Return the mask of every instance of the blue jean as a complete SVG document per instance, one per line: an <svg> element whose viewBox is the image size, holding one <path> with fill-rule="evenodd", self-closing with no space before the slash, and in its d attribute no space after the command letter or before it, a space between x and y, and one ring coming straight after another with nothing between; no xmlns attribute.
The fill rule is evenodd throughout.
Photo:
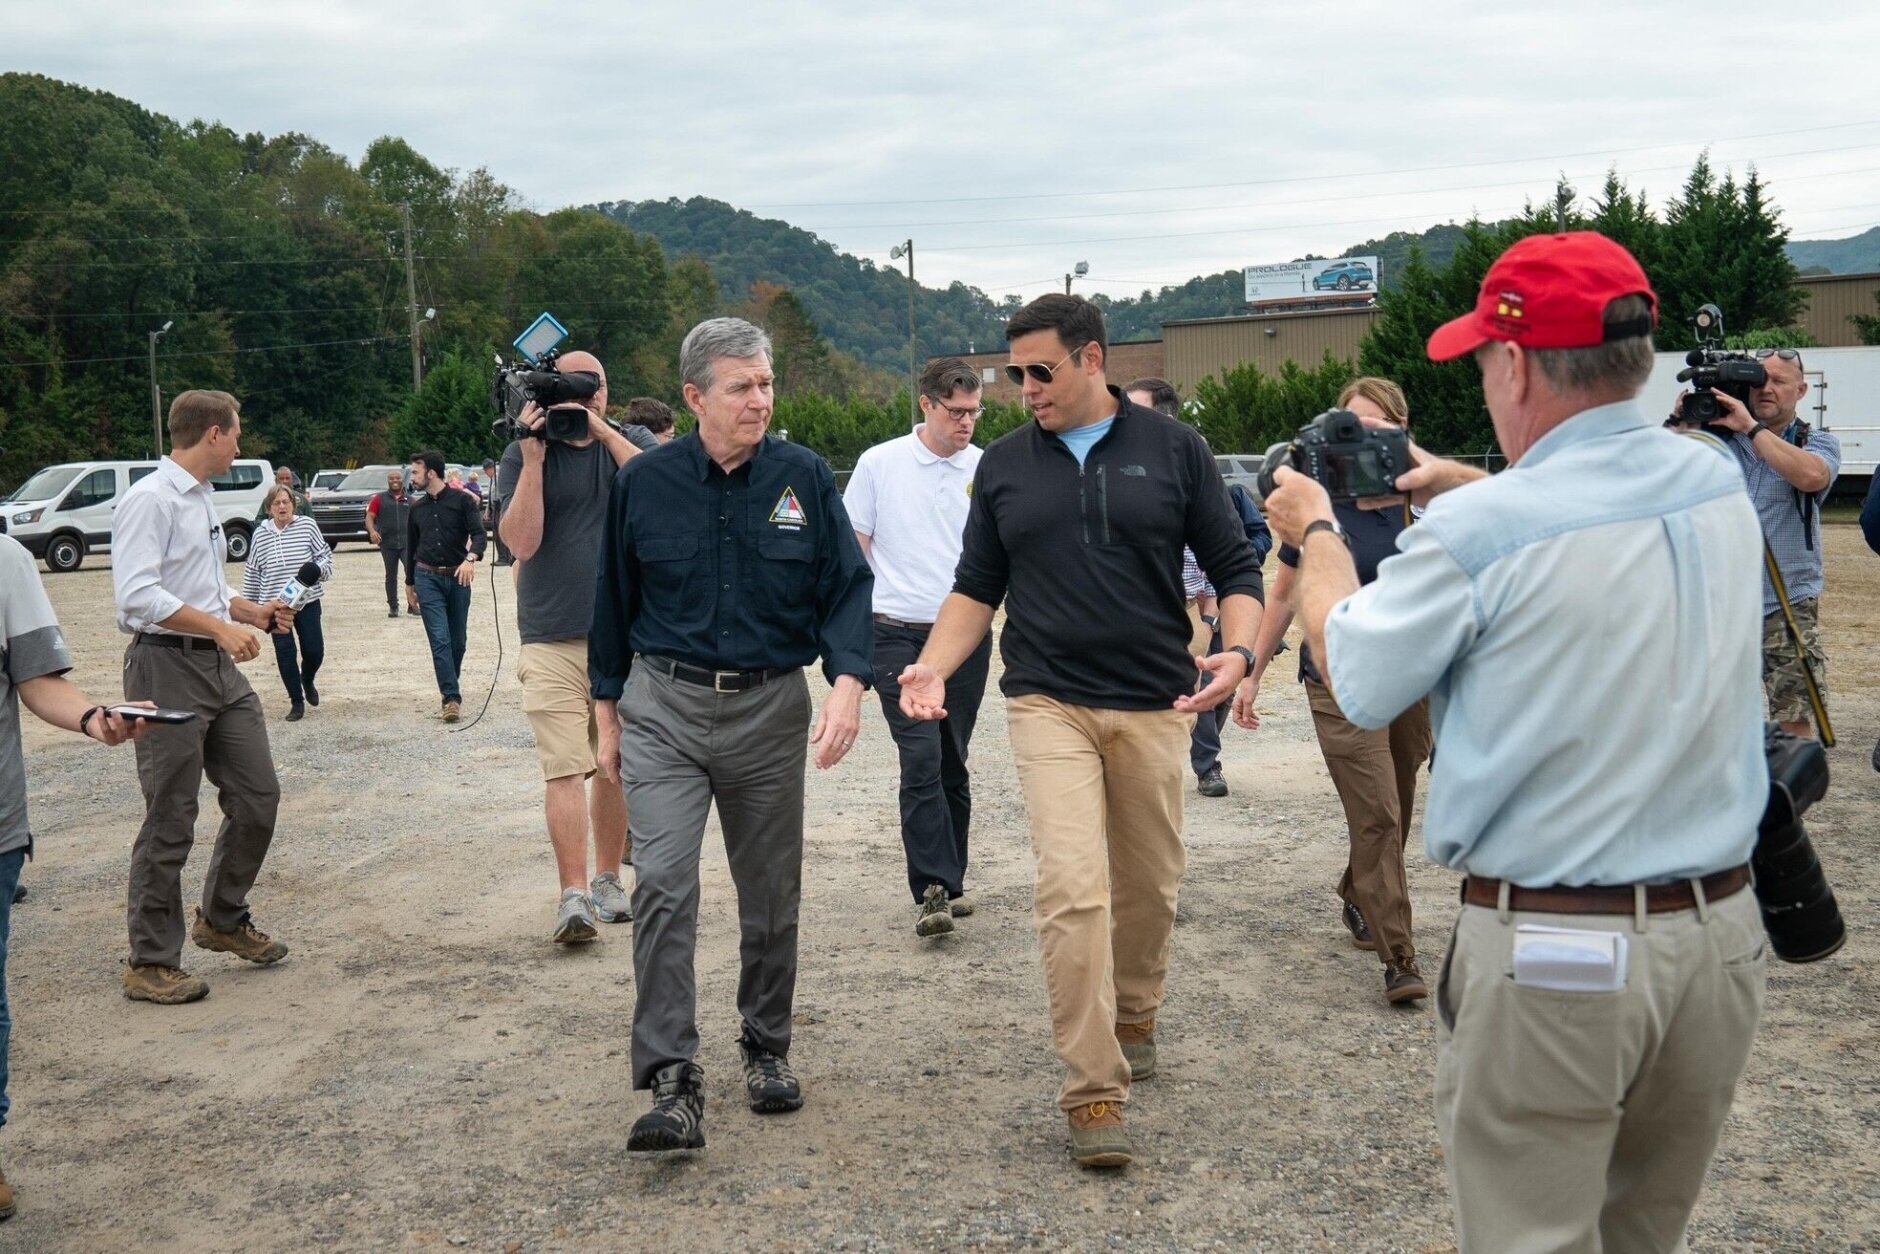
<svg viewBox="0 0 1880 1254"><path fill-rule="evenodd" d="M472 590L452 578L421 569L417 571L415 581L420 610L431 650L435 676L443 702L461 702L459 674L467 643L467 620Z"/></svg>
<svg viewBox="0 0 1880 1254"><path fill-rule="evenodd" d="M304 686L312 685L324 658L324 641L322 628L321 601L316 600L304 606L296 613L293 629L289 633L269 635L276 653L277 668L291 702L297 706L304 702ZM298 637L298 655L295 649Z"/></svg>
<svg viewBox="0 0 1880 1254"><path fill-rule="evenodd" d="M1231 698L1212 711L1204 712L1197 717L1191 736L1190 762L1197 779L1218 767L1221 745L1221 731L1232 704ZM1210 639L1209 654L1222 652L1223 641L1220 633L1217 629Z"/></svg>
<svg viewBox="0 0 1880 1254"><path fill-rule="evenodd" d="M23 847L0 855L0 1127L4 1127L10 1106L7 1088L9 1073L9 1048L12 1021L6 993L6 962L10 929L10 918L13 900L26 858L27 850Z"/></svg>

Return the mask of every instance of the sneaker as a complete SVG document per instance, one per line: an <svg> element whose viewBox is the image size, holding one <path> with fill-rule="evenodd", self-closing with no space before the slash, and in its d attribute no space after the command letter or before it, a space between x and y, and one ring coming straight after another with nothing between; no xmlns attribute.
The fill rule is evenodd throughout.
<svg viewBox="0 0 1880 1254"><path fill-rule="evenodd" d="M1226 797L1229 791L1221 768L1217 766L1198 776L1197 788L1200 795L1213 798Z"/></svg>
<svg viewBox="0 0 1880 1254"><path fill-rule="evenodd" d="M918 937L933 937L951 933L954 928L952 915L944 885L930 884L925 891L923 898L917 909L916 933Z"/></svg>
<svg viewBox="0 0 1880 1254"><path fill-rule="evenodd" d="M1127 1166L1133 1159L1133 1149L1127 1134L1120 1105L1110 1102L1096 1102L1067 1111L1073 1157L1081 1166L1107 1168Z"/></svg>
<svg viewBox="0 0 1880 1254"><path fill-rule="evenodd" d="M286 717L286 722L299 721L303 719L305 715L305 706L301 703L294 703Z"/></svg>
<svg viewBox="0 0 1880 1254"><path fill-rule="evenodd" d="M461 709L461 702L448 700L443 703L442 720L447 723L455 723L459 721Z"/></svg>
<svg viewBox="0 0 1880 1254"><path fill-rule="evenodd" d="M744 1062L744 1076L751 1110L761 1114L794 1111L802 1106L803 1098L800 1084L784 1057L740 1035L739 1046Z"/></svg>
<svg viewBox="0 0 1880 1254"><path fill-rule="evenodd" d="M590 886L590 898L595 916L599 921L607 923L620 923L632 921L633 915L630 901L618 873L609 872L592 879Z"/></svg>
<svg viewBox="0 0 1880 1254"><path fill-rule="evenodd" d="M304 686L306 704L313 707L319 706L320 698L316 688L311 680L306 680Z"/></svg>
<svg viewBox="0 0 1880 1254"><path fill-rule="evenodd" d="M128 967L123 980L124 995L129 999L147 1001L160 1004L181 1004L196 1001L206 996L209 990L206 982L175 967L152 964L133 964Z"/></svg>
<svg viewBox="0 0 1880 1254"><path fill-rule="evenodd" d="M270 965L283 959L290 952L285 944L274 940L253 925L249 914L244 913L235 928L229 931L215 930L197 907L191 931L192 942L200 948L214 952L226 952L258 965Z"/></svg>
<svg viewBox="0 0 1880 1254"><path fill-rule="evenodd" d="M4 1173L0 1171L0 1221L4 1221L15 1215L16 1207L12 1188L5 1179Z"/></svg>
<svg viewBox="0 0 1880 1254"><path fill-rule="evenodd" d="M1143 1080L1154 1075L1156 1069L1155 1020L1152 1018L1142 1023L1132 1024L1117 1023L1114 1028L1115 1035L1129 1064L1132 1081Z"/></svg>
<svg viewBox="0 0 1880 1254"><path fill-rule="evenodd" d="M956 918L967 917L974 914L976 906L973 900L967 895L963 893L959 897L953 898L949 904L950 914Z"/></svg>
<svg viewBox="0 0 1880 1254"><path fill-rule="evenodd" d="M570 888L562 892L556 929L552 938L554 943L563 945L584 944L598 939L591 903L587 895L577 888Z"/></svg>
<svg viewBox="0 0 1880 1254"><path fill-rule="evenodd" d="M1394 1004L1426 998L1429 993L1414 956L1389 962L1385 965L1384 980L1387 1001Z"/></svg>
<svg viewBox="0 0 1880 1254"><path fill-rule="evenodd" d="M702 1070L695 1062L676 1062L661 1068L653 1074L653 1108L635 1121L630 1132L627 1147L630 1152L653 1152L702 1148L705 1144L702 1122L703 1117Z"/></svg>
<svg viewBox="0 0 1880 1254"><path fill-rule="evenodd" d="M1342 915L1343 922L1351 934L1356 948L1367 951L1375 951L1376 943L1366 920L1357 906L1347 901L1343 904Z"/></svg>

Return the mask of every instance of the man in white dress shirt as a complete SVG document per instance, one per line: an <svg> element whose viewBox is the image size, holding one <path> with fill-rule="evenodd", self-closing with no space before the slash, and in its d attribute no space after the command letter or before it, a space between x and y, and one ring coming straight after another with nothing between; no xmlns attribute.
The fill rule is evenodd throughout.
<svg viewBox="0 0 1880 1254"><path fill-rule="evenodd" d="M128 998L167 1004L195 1001L208 993L206 982L179 969L184 929L180 876L193 842L200 781L205 773L218 790L223 817L190 936L197 946L266 965L283 959L288 949L253 926L247 900L272 839L280 793L260 701L236 664L256 658L262 641L249 628L279 632L291 626L292 614L279 600L262 605L236 594L225 579L226 544L208 480L228 471L239 451L239 402L225 392L193 390L177 395L168 414L173 453L125 494L114 521L113 573L119 629L132 636L123 669L125 697L197 714L189 724L159 727L137 742L138 773L148 812L133 847L128 896L129 960L123 988Z"/></svg>

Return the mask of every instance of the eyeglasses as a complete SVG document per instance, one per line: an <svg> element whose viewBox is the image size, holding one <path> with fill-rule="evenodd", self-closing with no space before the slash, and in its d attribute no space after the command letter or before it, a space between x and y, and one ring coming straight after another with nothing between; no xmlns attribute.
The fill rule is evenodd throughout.
<svg viewBox="0 0 1880 1254"><path fill-rule="evenodd" d="M1045 385L1052 383L1056 372L1080 352L1085 345L1081 344L1074 348L1057 365L1047 366L1036 363L1022 365L1015 363L1009 363L1004 367L1006 375L1012 384L1022 387L1027 376Z"/></svg>
<svg viewBox="0 0 1880 1254"><path fill-rule="evenodd" d="M1773 357L1783 360L1800 362L1801 357L1799 351L1791 348L1782 348L1778 349L1762 348L1754 351L1754 359L1763 360Z"/></svg>
<svg viewBox="0 0 1880 1254"><path fill-rule="evenodd" d="M950 416L956 420L961 421L976 420L985 414L984 407L980 406L964 408L958 408L935 400L934 404L941 408Z"/></svg>

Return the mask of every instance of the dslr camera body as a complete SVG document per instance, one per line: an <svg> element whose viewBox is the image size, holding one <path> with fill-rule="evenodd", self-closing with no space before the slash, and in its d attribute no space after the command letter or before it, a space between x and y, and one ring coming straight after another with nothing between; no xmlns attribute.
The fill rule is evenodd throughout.
<svg viewBox="0 0 1880 1254"><path fill-rule="evenodd" d="M1700 344L1686 355L1687 366L1677 374L1677 381L1691 384L1692 393L1683 398L1678 417L1680 421L1708 426L1718 423L1725 413L1716 393L1727 394L1748 407L1751 392L1767 383L1766 369L1746 352L1722 350L1723 314L1716 304L1701 305L1694 320Z"/></svg>
<svg viewBox="0 0 1880 1254"><path fill-rule="evenodd" d="M556 366L557 354L549 350L533 362L499 363L492 387L493 403L499 416L492 429L505 439L538 438L551 441L574 442L590 436L589 412L584 403L597 393L602 383L596 373L588 371L561 372ZM522 424L519 416L531 400L546 413L541 427L532 429Z"/></svg>
<svg viewBox="0 0 1880 1254"><path fill-rule="evenodd" d="M1266 454L1256 480L1263 499L1276 490L1275 474L1282 466L1291 468L1318 481L1335 502L1397 494L1396 479L1412 468L1409 435L1400 428L1369 429L1356 414L1344 409L1332 409L1313 418L1300 429L1293 440L1271 445Z"/></svg>

